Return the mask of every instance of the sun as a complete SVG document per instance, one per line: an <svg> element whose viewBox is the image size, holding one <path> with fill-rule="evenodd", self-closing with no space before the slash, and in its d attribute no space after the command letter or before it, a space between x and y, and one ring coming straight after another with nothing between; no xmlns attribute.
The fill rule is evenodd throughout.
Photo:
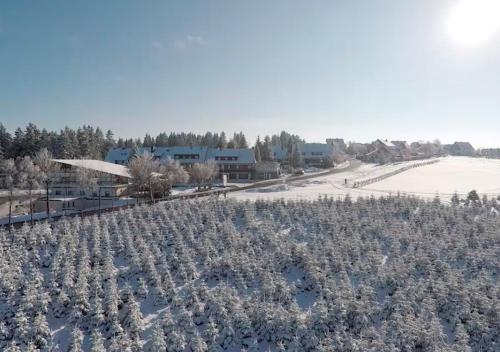
<svg viewBox="0 0 500 352"><path fill-rule="evenodd" d="M452 10L446 23L448 32L453 40L459 44L465 46L479 46L489 41L500 29L500 0L461 0Z"/></svg>

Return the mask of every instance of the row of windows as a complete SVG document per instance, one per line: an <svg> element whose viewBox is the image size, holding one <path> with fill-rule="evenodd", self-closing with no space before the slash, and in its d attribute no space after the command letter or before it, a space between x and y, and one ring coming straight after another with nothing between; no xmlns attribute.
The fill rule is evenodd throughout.
<svg viewBox="0 0 500 352"><path fill-rule="evenodd" d="M216 155L215 160L220 161L218 160L223 161L237 161L238 159L238 157L236 156L217 156Z"/></svg>
<svg viewBox="0 0 500 352"><path fill-rule="evenodd" d="M57 189L56 191L55 189L55 195L59 196L64 195L64 191L63 193L62 190ZM66 195L67 196L73 196L74 194L75 193L71 190L67 190ZM109 191L105 191L104 193L104 197L109 197L111 196L111 192ZM86 192L82 190L80 190L79 195L81 196L85 196L86 194ZM97 197L98 195L98 193L96 192L92 192L92 196ZM90 193L89 194L90 196Z"/></svg>
<svg viewBox="0 0 500 352"><path fill-rule="evenodd" d="M199 159L199 155L197 154L175 154L174 157L174 159L178 160L181 159Z"/></svg>
<svg viewBox="0 0 500 352"><path fill-rule="evenodd" d="M64 208L62 209L72 208L70 207L74 208L75 206L75 202L73 201L71 202L63 202L62 207Z"/></svg>

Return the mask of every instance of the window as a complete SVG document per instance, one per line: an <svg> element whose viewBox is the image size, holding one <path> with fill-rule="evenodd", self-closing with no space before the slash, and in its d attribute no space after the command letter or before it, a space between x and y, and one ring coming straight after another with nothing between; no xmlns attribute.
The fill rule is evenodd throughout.
<svg viewBox="0 0 500 352"><path fill-rule="evenodd" d="M61 195L61 191L60 190L56 190L55 193L57 195Z"/></svg>
<svg viewBox="0 0 500 352"><path fill-rule="evenodd" d="M105 192L105 197L110 197L110 192L108 191Z"/></svg>

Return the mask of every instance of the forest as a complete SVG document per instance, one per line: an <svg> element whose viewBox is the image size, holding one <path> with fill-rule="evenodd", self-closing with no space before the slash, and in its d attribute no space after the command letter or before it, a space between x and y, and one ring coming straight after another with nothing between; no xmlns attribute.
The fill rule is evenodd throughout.
<svg viewBox="0 0 500 352"><path fill-rule="evenodd" d="M500 286L498 280L500 264L500 204L495 200L445 205L436 198L433 202L403 195L377 198L337 199L323 197L313 201L244 201L212 199L166 202L150 206L139 206L99 216L65 218L51 224L44 222L12 229L0 228L0 351L381 351L500 351Z"/></svg>
<svg viewBox="0 0 500 352"><path fill-rule="evenodd" d="M246 138L243 132L234 133L232 137L228 137L225 132L207 132L203 134L198 134L191 132L161 132L154 136L146 134L142 139L138 137L130 138L115 137L114 131L108 130L104 133L101 128L88 125L84 125L75 129L66 126L59 131L50 131L44 128L41 129L31 122L24 128L18 127L12 135L0 121L0 159L15 159L27 156L34 157L36 153L45 147L55 158L64 159L92 159L103 160L110 148L117 147L125 147L129 148L144 147L193 146L204 146L214 148L248 148L252 145ZM284 149L303 140L298 136L283 131L279 133L264 137L262 143L259 136L255 144L259 149L268 148L272 145L281 145Z"/></svg>

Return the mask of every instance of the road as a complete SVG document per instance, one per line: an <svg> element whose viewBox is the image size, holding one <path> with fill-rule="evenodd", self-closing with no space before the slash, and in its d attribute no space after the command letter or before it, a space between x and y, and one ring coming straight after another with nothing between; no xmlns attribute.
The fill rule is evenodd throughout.
<svg viewBox="0 0 500 352"><path fill-rule="evenodd" d="M333 168L323 172L314 173L302 175L293 175L283 178L260 181L246 185L235 187L198 192L186 194L180 194L160 199L156 199L155 202L176 200L181 199L199 198L214 195L220 195L225 193L236 192L252 189L284 184L296 181L306 180L354 170L359 167L362 163L356 159L351 159L348 166L340 168ZM98 210L93 209L79 213L75 213L65 216L91 216L99 213ZM124 208L128 208L130 206L120 206L118 207L101 209L101 213L116 211ZM61 215L51 217L52 222L62 217ZM16 227L22 226L24 222L12 224ZM148 201L146 202L141 202L141 204L147 204L152 202ZM33 221L40 221L46 219L37 219Z"/></svg>

